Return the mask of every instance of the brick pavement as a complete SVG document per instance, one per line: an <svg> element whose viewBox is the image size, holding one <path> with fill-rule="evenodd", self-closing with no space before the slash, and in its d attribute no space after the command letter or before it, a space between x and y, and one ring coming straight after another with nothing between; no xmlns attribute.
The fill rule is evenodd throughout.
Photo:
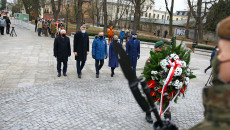
<svg viewBox="0 0 230 130"><path fill-rule="evenodd" d="M10 38L8 35L0 36L0 125L0 129L8 130L9 129L103 129L152 129L151 125L145 122L144 115L134 100L130 92L125 79L120 69L116 69L116 74L114 78L110 78L110 69L108 66L108 60L106 60L99 79L95 78L94 60L89 56L83 71L83 76L81 80L77 79L74 56L71 56L68 65L68 77L56 78L56 61L53 55L53 39L46 37L38 37L36 33L31 29L26 29L16 26L17 37ZM208 66L210 57L196 54L192 54L191 61L191 66L197 76L197 79L192 80L185 97L180 99L177 104L174 104L172 108L172 120L181 128L189 128L200 122L203 118L203 109L201 95L202 89L209 75L203 73L204 68ZM150 45L141 45L141 57L138 63L137 70L137 74L140 75L143 69L145 62L149 55ZM71 41L74 39L71 36Z"/></svg>

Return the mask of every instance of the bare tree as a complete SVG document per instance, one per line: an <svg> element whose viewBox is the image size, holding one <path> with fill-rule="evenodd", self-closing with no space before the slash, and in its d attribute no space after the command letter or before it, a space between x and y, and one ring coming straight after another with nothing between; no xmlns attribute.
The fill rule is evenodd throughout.
<svg viewBox="0 0 230 130"><path fill-rule="evenodd" d="M166 7L167 11L168 12L170 17L169 22L169 36L172 36L173 31L172 26L173 28L173 14L174 4L174 0L171 0L171 7L169 11L169 9L167 0L165 0Z"/></svg>
<svg viewBox="0 0 230 130"><path fill-rule="evenodd" d="M77 31L80 30L80 26L82 25L82 16L83 18L82 12L82 8L83 0L78 0L78 7L77 20L77 25L76 29Z"/></svg>
<svg viewBox="0 0 230 130"><path fill-rule="evenodd" d="M134 33L136 33L138 29L140 24L141 10L141 5L146 1L144 0L131 0L131 1L133 4L135 8L134 18L133 29Z"/></svg>
<svg viewBox="0 0 230 130"><path fill-rule="evenodd" d="M55 22L58 18L58 16L60 12L61 4L62 0L58 0L57 3L58 1L57 8L56 7L54 0L51 0L52 8L54 18Z"/></svg>
<svg viewBox="0 0 230 130"><path fill-rule="evenodd" d="M196 21L194 37L194 43L195 41L197 42L201 42L203 39L203 21L204 19L207 15L208 4L213 4L211 3L216 2L212 0L208 1L197 0L197 9L195 12L194 7L195 6L192 6L191 0L187 0L188 2L189 7L192 15ZM203 3L205 7L204 6L204 11L202 14L202 7Z"/></svg>
<svg viewBox="0 0 230 130"><path fill-rule="evenodd" d="M107 13L107 0L103 0L103 5L104 19L104 34L108 33L107 32L107 16L108 18Z"/></svg>

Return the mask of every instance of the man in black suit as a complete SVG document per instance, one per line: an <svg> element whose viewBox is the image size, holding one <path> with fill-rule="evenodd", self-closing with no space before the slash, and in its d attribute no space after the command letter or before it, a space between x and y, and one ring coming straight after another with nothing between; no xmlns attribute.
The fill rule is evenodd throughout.
<svg viewBox="0 0 230 130"><path fill-rule="evenodd" d="M76 63L77 69L78 78L80 79L82 74L82 72L81 72L84 66L87 59L87 56L89 52L89 37L87 33L86 32L86 28L85 26L81 26L80 31L77 32L74 37L74 51Z"/></svg>
<svg viewBox="0 0 230 130"><path fill-rule="evenodd" d="M54 55L57 59L57 67L58 77L62 76L61 75L61 64L63 61L63 75L66 76L67 68L68 57L72 56L71 55L71 52L70 41L69 37L66 36L66 32L65 30L61 30L61 35L56 37L54 43Z"/></svg>

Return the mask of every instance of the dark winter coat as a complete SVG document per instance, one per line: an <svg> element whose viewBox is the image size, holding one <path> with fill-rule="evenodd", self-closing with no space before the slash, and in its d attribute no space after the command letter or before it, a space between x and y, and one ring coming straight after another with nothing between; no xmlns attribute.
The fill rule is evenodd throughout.
<svg viewBox="0 0 230 130"><path fill-rule="evenodd" d="M131 39L127 42L126 47L126 52L129 57L131 62L134 68L135 66L136 68L137 62L138 57L140 57L140 41L136 39L135 41L132 39Z"/></svg>
<svg viewBox="0 0 230 130"><path fill-rule="evenodd" d="M118 44L121 45L119 42L115 43L111 42L109 46L109 67L118 67L119 65L116 57L117 57L114 50L114 44Z"/></svg>
<svg viewBox="0 0 230 130"><path fill-rule="evenodd" d="M60 36L59 36L55 38L54 45L54 56L58 59L56 60L60 62L64 62L68 61L68 57L71 56L71 52L70 41L69 37L64 37L64 38Z"/></svg>
<svg viewBox="0 0 230 130"><path fill-rule="evenodd" d="M107 52L107 43L105 39L104 38L100 39L102 38L95 38L93 42L92 49L92 55L95 56L96 61L97 60L103 60L106 58L104 57L108 55Z"/></svg>
<svg viewBox="0 0 230 130"><path fill-rule="evenodd" d="M6 26L9 27L10 27L11 22L10 19L6 19Z"/></svg>
<svg viewBox="0 0 230 130"><path fill-rule="evenodd" d="M89 52L89 37L87 33L84 33L84 34L81 31L77 32L74 36L74 52L77 52L77 56L75 56L75 60L84 61L88 60L87 59L87 52Z"/></svg>

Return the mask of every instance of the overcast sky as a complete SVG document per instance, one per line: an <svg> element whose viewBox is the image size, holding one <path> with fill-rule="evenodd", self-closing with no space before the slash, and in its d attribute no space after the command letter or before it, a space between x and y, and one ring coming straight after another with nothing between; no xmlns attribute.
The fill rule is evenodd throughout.
<svg viewBox="0 0 230 130"><path fill-rule="evenodd" d="M188 9L187 0L174 0L174 13L177 11L187 10ZM164 11L166 10L165 7L165 0L155 0L155 9L157 10L161 9L159 10ZM171 6L171 0L167 0L169 1L169 9ZM12 2L14 0L7 0L8 2Z"/></svg>
<svg viewBox="0 0 230 130"><path fill-rule="evenodd" d="M174 14L177 10L178 11L188 10L188 7L187 0L174 0ZM159 9L163 11L167 10L166 9L165 2L165 0L155 0L155 5L154 5L156 10L160 10ZM169 4L168 7L169 5L169 10L171 6L171 0L168 0Z"/></svg>

